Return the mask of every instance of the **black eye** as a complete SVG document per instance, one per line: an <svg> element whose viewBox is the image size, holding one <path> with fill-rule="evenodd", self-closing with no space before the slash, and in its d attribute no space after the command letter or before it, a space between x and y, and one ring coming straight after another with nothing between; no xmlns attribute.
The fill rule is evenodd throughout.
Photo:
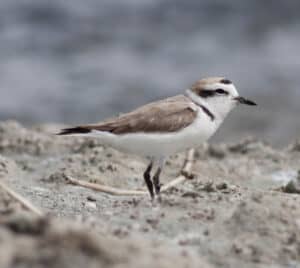
<svg viewBox="0 0 300 268"><path fill-rule="evenodd" d="M228 93L228 92L222 89L217 89L214 91L218 94L220 94L227 95Z"/></svg>

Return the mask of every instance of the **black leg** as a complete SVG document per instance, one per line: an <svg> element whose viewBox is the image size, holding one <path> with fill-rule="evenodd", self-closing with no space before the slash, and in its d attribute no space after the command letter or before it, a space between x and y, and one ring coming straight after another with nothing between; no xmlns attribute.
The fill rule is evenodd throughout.
<svg viewBox="0 0 300 268"><path fill-rule="evenodd" d="M160 195L160 191L161 185L159 179L162 169L159 166L153 178L153 182L155 190L156 195L158 196Z"/></svg>
<svg viewBox="0 0 300 268"><path fill-rule="evenodd" d="M144 179L146 184L152 200L154 198L153 185L152 180L151 182L151 177L150 173L153 165L153 162L151 161L144 173Z"/></svg>

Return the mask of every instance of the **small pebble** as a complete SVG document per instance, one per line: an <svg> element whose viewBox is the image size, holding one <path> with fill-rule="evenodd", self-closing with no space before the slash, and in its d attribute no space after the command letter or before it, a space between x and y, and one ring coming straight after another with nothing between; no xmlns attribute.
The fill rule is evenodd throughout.
<svg viewBox="0 0 300 268"><path fill-rule="evenodd" d="M228 188L228 184L226 182L223 182L216 184L216 188L219 190L223 190Z"/></svg>
<svg viewBox="0 0 300 268"><path fill-rule="evenodd" d="M87 200L92 202L96 202L96 198L93 196L89 196L91 195L87 196Z"/></svg>
<svg viewBox="0 0 300 268"><path fill-rule="evenodd" d="M96 203L94 202L87 202L86 201L85 206L91 208L92 209L96 209L97 207Z"/></svg>

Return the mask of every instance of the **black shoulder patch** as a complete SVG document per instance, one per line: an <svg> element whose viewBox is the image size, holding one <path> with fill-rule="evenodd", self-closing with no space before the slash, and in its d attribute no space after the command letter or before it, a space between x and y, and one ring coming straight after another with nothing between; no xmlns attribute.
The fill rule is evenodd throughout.
<svg viewBox="0 0 300 268"><path fill-rule="evenodd" d="M203 112L204 112L210 117L211 121L214 121L215 120L215 116L214 115L208 108L203 105L198 105L202 108Z"/></svg>

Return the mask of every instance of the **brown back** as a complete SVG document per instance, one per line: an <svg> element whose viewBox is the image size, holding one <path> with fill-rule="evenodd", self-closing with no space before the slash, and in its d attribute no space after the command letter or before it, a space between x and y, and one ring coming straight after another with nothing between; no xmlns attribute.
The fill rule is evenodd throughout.
<svg viewBox="0 0 300 268"><path fill-rule="evenodd" d="M115 134L123 134L137 132L149 133L150 132L173 132L184 128L191 124L197 115L197 111L191 108L191 103L189 99L182 95L177 96L160 101L154 102L141 107L131 112L95 125L80 126L86 129L94 130L105 131Z"/></svg>

